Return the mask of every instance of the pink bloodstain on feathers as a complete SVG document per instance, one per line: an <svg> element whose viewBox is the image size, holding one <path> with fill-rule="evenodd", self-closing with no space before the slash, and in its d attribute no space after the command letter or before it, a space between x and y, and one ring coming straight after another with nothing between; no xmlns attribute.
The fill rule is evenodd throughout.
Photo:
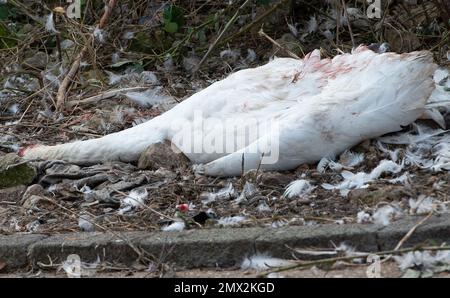
<svg viewBox="0 0 450 298"><path fill-rule="evenodd" d="M33 144L28 146L22 147L20 148L18 152L18 156L23 157L24 157L26 151L32 148L35 148L39 146L38 144Z"/></svg>

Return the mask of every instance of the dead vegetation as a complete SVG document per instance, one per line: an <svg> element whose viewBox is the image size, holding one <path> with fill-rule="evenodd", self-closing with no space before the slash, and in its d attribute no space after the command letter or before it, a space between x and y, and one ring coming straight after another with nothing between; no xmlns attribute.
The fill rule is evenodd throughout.
<svg viewBox="0 0 450 298"><path fill-rule="evenodd" d="M367 1L261 1L194 1L108 1L106 8L102 1L84 1L81 19L71 19L61 12L59 1L30 1L26 4L13 0L0 4L0 156L18 151L20 147L38 143L49 144L92 138L121 130L155 117L193 93L237 70L260 65L273 56L302 56L318 47L325 57L351 51L355 45L388 42L393 51L403 52L424 49L431 50L440 66L448 66L450 45L450 3L446 0L424 1L382 1L381 16L367 18L368 5ZM305 165L289 173L248 172L241 179L217 179L195 176L190 166L164 166L164 160L155 168L140 164L112 163L83 167L60 162L33 162L37 170L33 185L0 190L0 234L24 232L55 233L100 230L115 231L202 228L225 226L265 226L274 227L323 223L384 222L407 213L417 214L420 206L425 213L447 206L450 183L447 171L428 171L421 162L438 158L427 146L398 145L380 146L376 139L357 146L353 151L364 154L363 162L348 167L328 162L322 170L319 165ZM409 158L410 164L403 167L400 174L389 171L378 176L365 187L348 188L344 196L338 185L345 179L342 170L368 174L385 158L399 163ZM300 181L289 199L284 192L293 180L309 181L309 189ZM432 197L431 208L421 205ZM326 190L325 183L335 188Z"/></svg>

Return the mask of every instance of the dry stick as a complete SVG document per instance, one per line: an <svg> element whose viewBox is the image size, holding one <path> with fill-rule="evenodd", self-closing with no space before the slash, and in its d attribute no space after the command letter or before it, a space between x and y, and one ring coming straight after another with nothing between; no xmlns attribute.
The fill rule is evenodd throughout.
<svg viewBox="0 0 450 298"><path fill-rule="evenodd" d="M223 38L224 35L235 21L237 18L241 10L247 6L247 4L251 2L251 0L246 0L236 11L232 18L228 21L224 28L216 39L211 45L206 53L196 67L192 73L196 73L204 62L208 57L210 53L214 50L219 41Z"/></svg>
<svg viewBox="0 0 450 298"><path fill-rule="evenodd" d="M283 0L273 6L259 17L251 23L247 25L234 34L220 42L219 42L218 46L220 46L227 43L236 38L249 31L257 25L261 23L264 19L271 15L283 5L289 1L291 0Z"/></svg>
<svg viewBox="0 0 450 298"><path fill-rule="evenodd" d="M175 219L168 216L162 213L161 213L154 209L144 204L139 204L142 206L146 209L147 209L156 214L167 219L174 221L176 221ZM113 188L112 190L118 193L119 194L131 199L137 202L137 203L141 203L139 201L131 197L127 194L123 192Z"/></svg>
<svg viewBox="0 0 450 298"><path fill-rule="evenodd" d="M70 101L66 103L66 107L70 108L79 105L85 104L89 104L113 97L114 97L124 92L138 91L143 90L148 88L146 87L129 87L131 88L126 88L111 90L95 95L79 100Z"/></svg>
<svg viewBox="0 0 450 298"><path fill-rule="evenodd" d="M346 7L346 5L345 0L342 0L342 2L344 13L345 18L346 16L348 28L351 39L352 44L352 48L355 48L355 42L352 29L350 22L350 21Z"/></svg>
<svg viewBox="0 0 450 298"><path fill-rule="evenodd" d="M14 0L11 0L7 2L20 9L29 17L39 24L44 25L43 21L39 18L31 13L31 12L27 6L19 2Z"/></svg>
<svg viewBox="0 0 450 298"><path fill-rule="evenodd" d="M127 243L128 246L134 250L137 255L141 258L143 257L143 254L141 250L140 250L125 237L111 230L96 223L85 218L85 220L96 226L104 231L108 232L112 234L119 239L120 239ZM44 200L49 202L55 205L65 211L75 216L79 215L75 212L48 198L43 198Z"/></svg>
<svg viewBox="0 0 450 298"><path fill-rule="evenodd" d="M51 83L49 83L41 88L37 91L30 95L25 98L24 100L28 100L26 99L33 97L46 90L47 87L51 85ZM35 98L33 98L29 104L20 118L17 122L16 125L20 123L23 119L27 113L33 103Z"/></svg>
<svg viewBox="0 0 450 298"><path fill-rule="evenodd" d="M276 273L281 272L308 267L311 267L317 265L332 263L339 261L348 261L356 259L366 258L372 255L384 256L385 255L397 255L409 252L421 250L422 251L439 251L450 250L450 246L436 246L424 247L416 246L416 247L401 249L397 250L383 251L375 253L368 253L351 256L338 257L330 258L319 260L303 262L298 264L293 265L279 268L271 271L266 272L260 275L260 277L265 277L272 273Z"/></svg>
<svg viewBox="0 0 450 298"><path fill-rule="evenodd" d="M403 245L412 235L416 230L417 228L423 224L429 219L431 218L434 213L434 210L433 210L425 217L412 227L404 237L402 238L394 249L396 251L400 249Z"/></svg>
<svg viewBox="0 0 450 298"><path fill-rule="evenodd" d="M64 108L66 96L67 89L78 71L79 67L80 67L81 61L84 55L88 50L89 44L93 43L94 39L93 33L91 34L87 42L82 49L74 61L68 73L59 87L57 94L56 105L56 110L60 111ZM99 29L103 29L105 26L112 13L112 11L116 3L116 0L109 0L109 3L105 6L105 10L103 15L100 20L98 27Z"/></svg>
<svg viewBox="0 0 450 298"><path fill-rule="evenodd" d="M260 36L264 37L270 41L273 44L280 49L286 52L291 58L298 59L300 60L301 58L294 53L292 52L288 49L280 44L269 36L261 29L258 33Z"/></svg>
<svg viewBox="0 0 450 298"><path fill-rule="evenodd" d="M84 55L87 51L88 48L86 44L82 49L73 63L68 73L59 87L57 94L56 103L56 109L57 111L61 111L64 107L65 103L66 91L78 71L79 68L81 63L81 60ZM92 40L93 42L93 37L89 38L89 42L90 44Z"/></svg>

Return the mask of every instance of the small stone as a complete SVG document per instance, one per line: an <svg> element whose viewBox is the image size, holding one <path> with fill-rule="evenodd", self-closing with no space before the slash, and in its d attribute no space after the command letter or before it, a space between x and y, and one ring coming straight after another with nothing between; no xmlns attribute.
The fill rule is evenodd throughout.
<svg viewBox="0 0 450 298"><path fill-rule="evenodd" d="M26 189L26 187L22 185L19 186L11 187L10 188L0 189L0 202L4 201L15 202L19 202L22 197L22 196Z"/></svg>
<svg viewBox="0 0 450 298"><path fill-rule="evenodd" d="M42 197L37 195L32 195L28 197L27 198L23 203L22 206L26 209L32 209L36 208L38 204L41 200L46 199Z"/></svg>
<svg viewBox="0 0 450 298"><path fill-rule="evenodd" d="M138 162L138 168L140 169L157 170L161 168L164 168L173 170L186 167L189 165L189 161L187 157L177 148L172 143L168 141L164 141L164 142L153 144L148 147L141 155Z"/></svg>
<svg viewBox="0 0 450 298"><path fill-rule="evenodd" d="M33 195L39 196L43 196L45 194L45 190L44 189L41 185L37 184L33 184L27 188L22 197L21 203L23 204L27 199Z"/></svg>
<svg viewBox="0 0 450 298"><path fill-rule="evenodd" d="M259 184L265 185L278 186L284 186L288 184L293 181L293 177L292 176L276 172L263 172L259 175L258 180Z"/></svg>
<svg viewBox="0 0 450 298"><path fill-rule="evenodd" d="M46 53L42 52L38 52L34 54L34 55L27 58L23 61L23 67L26 68L30 68L36 70L36 69L40 69L42 70L46 68L48 64L48 57Z"/></svg>
<svg viewBox="0 0 450 298"><path fill-rule="evenodd" d="M88 232L93 232L95 231L95 227L93 223L96 220L89 215L89 214L83 213L79 215L78 225L81 231Z"/></svg>

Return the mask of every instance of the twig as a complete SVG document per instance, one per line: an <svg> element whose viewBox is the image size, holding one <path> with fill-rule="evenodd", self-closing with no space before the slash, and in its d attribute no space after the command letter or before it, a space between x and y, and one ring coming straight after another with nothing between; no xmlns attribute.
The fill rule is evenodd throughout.
<svg viewBox="0 0 450 298"><path fill-rule="evenodd" d="M348 261L356 259L366 258L372 255L384 256L385 255L397 255L409 252L421 250L422 251L439 251L450 250L450 246L433 246L427 247L415 246L417 247L407 248L396 250L384 251L373 253L364 253L352 256L347 256L330 258L319 260L312 261L308 261L297 264L279 268L274 270L268 271L260 275L259 277L265 277L272 273L277 273L291 270L296 269L311 267L317 265L332 263L339 261Z"/></svg>
<svg viewBox="0 0 450 298"><path fill-rule="evenodd" d="M400 249L403 245L412 235L416 230L417 228L423 224L429 219L431 218L434 213L434 210L429 213L429 214L414 225L403 238L402 238L394 249L396 251Z"/></svg>
<svg viewBox="0 0 450 298"><path fill-rule="evenodd" d="M78 55L74 61L69 71L63 81L59 87L57 94L56 103L56 110L60 111L64 108L65 104L66 95L67 89L78 71L83 57L88 50L88 46L94 41L94 37L93 32L88 39L87 43L83 47ZM105 10L103 15L100 20L98 27L99 29L103 29L106 25L114 7L116 3L116 0L109 0L109 4L105 5Z"/></svg>
<svg viewBox="0 0 450 298"><path fill-rule="evenodd" d="M298 59L300 60L301 58L294 53L292 52L288 49L280 44L265 33L262 28L261 29L258 34L263 37L264 37L270 41L273 44L280 49L286 52L291 58Z"/></svg>
<svg viewBox="0 0 450 298"><path fill-rule="evenodd" d="M172 220L170 221L175 221L175 219L164 214L159 212L156 210L144 204L139 204L141 205L146 209L147 209L156 214L167 219ZM123 192L113 188L112 190L118 193L119 194L129 198L139 203L140 202L131 197L127 194Z"/></svg>
<svg viewBox="0 0 450 298"><path fill-rule="evenodd" d="M86 221L90 222L90 223L106 232L108 232L112 234L119 239L120 239L127 243L130 248L132 248L139 257L139 258L143 258L143 254L141 250L136 247L133 243L124 236L121 235L107 228L100 225L95 222L85 218ZM45 197L43 197L43 199L55 205L65 211L76 217L79 215L75 212L56 202L49 198Z"/></svg>
<svg viewBox="0 0 450 298"><path fill-rule="evenodd" d="M246 0L236 11L234 15L232 17L227 23L224 28L216 39L211 45L206 53L196 67L193 72L195 74L208 57L210 53L214 50L219 41L223 38L224 35L235 21L237 18L241 10L247 6L247 4L251 2L251 0Z"/></svg>
<svg viewBox="0 0 450 298"><path fill-rule="evenodd" d="M283 0L273 6L259 17L256 19L251 23L245 26L237 32L220 42L219 42L218 46L220 46L226 44L232 40L236 38L249 31L257 25L259 24L265 19L279 9L279 8L290 0Z"/></svg>
<svg viewBox="0 0 450 298"><path fill-rule="evenodd" d="M70 101L66 103L66 107L70 108L78 105L89 104L102 100L117 96L117 95L122 93L125 92L137 91L147 89L147 87L129 87L131 88L126 88L111 90L86 98L79 100Z"/></svg>
<svg viewBox="0 0 450 298"><path fill-rule="evenodd" d="M355 49L355 42L352 29L350 22L350 21L347 10L345 0L342 0L342 2L344 13L345 18L346 16L348 28L351 39L353 49L354 47Z"/></svg>

